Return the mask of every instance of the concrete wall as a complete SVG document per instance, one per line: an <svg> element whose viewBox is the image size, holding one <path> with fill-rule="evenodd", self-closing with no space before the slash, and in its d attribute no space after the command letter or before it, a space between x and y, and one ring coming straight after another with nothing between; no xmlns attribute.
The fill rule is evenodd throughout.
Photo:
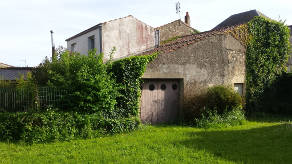
<svg viewBox="0 0 292 164"><path fill-rule="evenodd" d="M194 30L194 29L187 25L183 22L181 20L177 20L175 21L162 26L155 28L155 29L160 31L160 41L163 41L168 39L171 38L178 36L191 35Z"/></svg>
<svg viewBox="0 0 292 164"><path fill-rule="evenodd" d="M235 39L231 36L221 34L219 35L212 36L191 45L180 48L175 51L169 53L159 54L155 60L148 64L146 71L143 78L169 78L182 79L183 93L183 109L190 108L195 102L196 95L197 96L208 87L215 85L220 85L220 84L233 86L236 83L244 83L245 79L245 48Z"/></svg>
<svg viewBox="0 0 292 164"><path fill-rule="evenodd" d="M94 36L95 42L95 47L97 51L97 53L100 53L101 48L101 34L100 36L101 31L101 27L98 28L87 33L72 39L68 41L67 42L67 48L70 52L71 50L71 45L75 43L75 52L80 52L78 53L83 54L87 55L88 53L88 38L92 36Z"/></svg>
<svg viewBox="0 0 292 164"><path fill-rule="evenodd" d="M112 21L106 22L102 24L102 48L105 55L105 59L109 59L109 54L114 46L116 47L116 51L113 57L116 59L128 56L131 54L143 51L143 50L148 49L154 46L154 28L151 27L140 21L136 19L132 16L129 16L124 18L118 19Z"/></svg>

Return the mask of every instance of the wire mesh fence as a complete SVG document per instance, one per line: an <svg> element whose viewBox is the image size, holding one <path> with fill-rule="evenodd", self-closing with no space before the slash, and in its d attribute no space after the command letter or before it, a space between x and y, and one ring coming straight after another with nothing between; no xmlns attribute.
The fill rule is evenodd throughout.
<svg viewBox="0 0 292 164"><path fill-rule="evenodd" d="M25 112L30 110L34 110L41 109L51 106L53 106L57 107L61 104L63 97L67 94L66 90L62 90L57 88L45 87L41 87L33 90L27 89L20 89L13 87L0 87L0 111L11 112Z"/></svg>

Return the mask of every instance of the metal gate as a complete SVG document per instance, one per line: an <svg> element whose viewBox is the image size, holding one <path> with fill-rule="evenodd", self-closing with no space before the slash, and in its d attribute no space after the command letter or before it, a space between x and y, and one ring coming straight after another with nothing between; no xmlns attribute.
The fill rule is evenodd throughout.
<svg viewBox="0 0 292 164"><path fill-rule="evenodd" d="M160 80L153 80L155 79L147 80L149 79L143 81L145 82L142 85L141 108L140 114L141 120L144 123L158 124L161 123L170 123L176 121L178 117L179 112L179 80L170 79L164 80L158 79Z"/></svg>

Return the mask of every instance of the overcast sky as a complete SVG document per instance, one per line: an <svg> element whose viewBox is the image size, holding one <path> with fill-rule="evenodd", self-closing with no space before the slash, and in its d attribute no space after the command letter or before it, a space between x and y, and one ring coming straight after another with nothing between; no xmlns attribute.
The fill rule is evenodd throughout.
<svg viewBox="0 0 292 164"><path fill-rule="evenodd" d="M0 62L16 66L36 66L47 56L51 55L50 29L54 31L54 38L56 47L61 46L66 46L65 38L66 39L86 29L99 23L129 15L132 15L147 24L156 27L170 22L179 18L175 9L175 4L178 0L0 0ZM279 20L285 20L288 25L292 24L292 0L179 0L181 4L181 18L183 19L186 11L188 11L191 19L191 26L200 31L206 31L211 29L228 17L233 14L250 10L256 9L272 19Z"/></svg>

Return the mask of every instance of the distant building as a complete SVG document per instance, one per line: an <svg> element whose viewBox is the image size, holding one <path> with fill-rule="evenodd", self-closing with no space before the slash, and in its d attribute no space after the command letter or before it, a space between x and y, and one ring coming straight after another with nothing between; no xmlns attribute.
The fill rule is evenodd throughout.
<svg viewBox="0 0 292 164"><path fill-rule="evenodd" d="M251 10L249 11L248 11L232 15L219 24L211 30L219 29L227 27L234 26L247 23L248 22L254 18L255 16L259 16L268 17L266 16L260 12L256 10Z"/></svg>
<svg viewBox="0 0 292 164"><path fill-rule="evenodd" d="M0 62L0 68L4 68L11 67L13 66L6 64Z"/></svg>
<svg viewBox="0 0 292 164"><path fill-rule="evenodd" d="M98 24L69 38L66 39L67 43L67 49L73 52L78 52L82 54L87 54L89 50L96 48L98 54L99 53L103 52L106 60L110 58L109 55L114 46L116 48L116 52L114 54L113 58L121 58L140 51L154 47L154 28L146 24L130 15L129 16L113 20Z"/></svg>
<svg viewBox="0 0 292 164"><path fill-rule="evenodd" d="M8 67L4 68L0 68L0 80L8 81L13 82L17 81L18 80L23 76L24 80L25 79L27 78L27 74L33 70L33 67Z"/></svg>

